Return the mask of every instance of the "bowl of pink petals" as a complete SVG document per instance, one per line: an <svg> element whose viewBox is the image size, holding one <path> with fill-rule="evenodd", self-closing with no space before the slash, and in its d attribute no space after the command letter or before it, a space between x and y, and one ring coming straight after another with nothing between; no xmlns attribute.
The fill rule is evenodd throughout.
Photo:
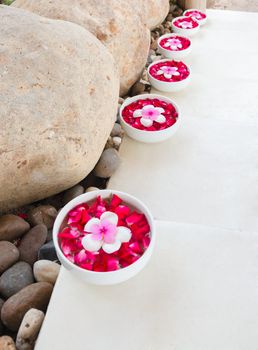
<svg viewBox="0 0 258 350"><path fill-rule="evenodd" d="M158 40L157 45L158 43L158 50L164 57L172 59L179 60L187 56L188 56L192 49L192 45L190 39L186 37L173 33L169 34L165 34L161 36Z"/></svg>
<svg viewBox="0 0 258 350"><path fill-rule="evenodd" d="M191 75L190 68L183 62L170 59L164 59L157 61L153 62L148 68L148 78L151 84L155 89L166 92L173 92L181 90L185 88L189 84Z"/></svg>
<svg viewBox="0 0 258 350"><path fill-rule="evenodd" d="M203 12L197 9L189 9L185 11L184 11L183 15L186 16L193 18L193 19L198 21L201 26L205 24L207 20L207 15Z"/></svg>
<svg viewBox="0 0 258 350"><path fill-rule="evenodd" d="M187 36L185 37L190 37L194 35L199 31L200 25L199 21L198 21L194 18L190 16L179 16L181 17L177 17L172 20L172 26L173 32L178 33L176 34Z"/></svg>
<svg viewBox="0 0 258 350"><path fill-rule="evenodd" d="M129 279L141 271L148 262L151 256L153 250L155 239L155 228L153 218L148 208L138 199L128 194L121 192L109 190L100 190L83 194L72 200L62 208L55 221L53 229L53 239L58 257L63 266L82 280L89 283L99 285L110 285L120 283Z"/></svg>
<svg viewBox="0 0 258 350"><path fill-rule="evenodd" d="M168 97L155 94L142 94L126 99L120 109L120 121L123 128L129 137L141 142L150 143L155 143L164 141L175 134L180 124L181 118L179 107Z"/></svg>

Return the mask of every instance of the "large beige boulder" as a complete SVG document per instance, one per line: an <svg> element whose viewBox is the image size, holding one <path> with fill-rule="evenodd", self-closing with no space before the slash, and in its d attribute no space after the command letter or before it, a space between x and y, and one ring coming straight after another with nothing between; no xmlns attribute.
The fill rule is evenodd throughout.
<svg viewBox="0 0 258 350"><path fill-rule="evenodd" d="M79 182L93 169L101 154L115 120L119 87L119 79L111 54L94 36L83 28L70 22L51 20L26 11L1 5L0 10L0 145L0 211L44 198L70 187Z"/></svg>
<svg viewBox="0 0 258 350"><path fill-rule="evenodd" d="M143 6L143 11L141 12L145 14L146 22L147 26L151 29L153 29L159 25L165 19L168 14L169 10L169 0L140 0L142 1L137 0L133 0L135 1L135 6L137 6L137 1L138 1L138 6L140 6L141 1Z"/></svg>
<svg viewBox="0 0 258 350"><path fill-rule="evenodd" d="M150 38L150 34L140 14L130 1L126 0L57 0L53 1L41 0L16 0L11 6L19 7L36 13L43 16L55 19L62 19L76 23L84 27L97 37L109 50L112 54L118 66L120 75L120 94L124 95L128 90L140 76L146 62L148 54Z"/></svg>

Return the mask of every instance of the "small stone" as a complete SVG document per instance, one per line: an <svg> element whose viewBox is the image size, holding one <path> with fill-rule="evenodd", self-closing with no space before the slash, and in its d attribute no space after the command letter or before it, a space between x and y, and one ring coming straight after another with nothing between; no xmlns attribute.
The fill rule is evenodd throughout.
<svg viewBox="0 0 258 350"><path fill-rule="evenodd" d="M20 261L15 264L3 273L0 278L0 293L3 297L7 299L8 298L15 294L25 287L33 283L34 281L32 270L31 266L28 263Z"/></svg>
<svg viewBox="0 0 258 350"><path fill-rule="evenodd" d="M35 261L36 261L38 256L38 252L42 245L46 242L47 234L47 228L45 225L41 224L40 225L34 226L22 239L19 246L20 256L20 260L24 261L30 264L31 265L33 265Z"/></svg>
<svg viewBox="0 0 258 350"><path fill-rule="evenodd" d="M0 336L3 335L3 325L1 321L1 316L0 318ZM4 299L3 301L0 297L0 317L1 315L1 310L4 303Z"/></svg>
<svg viewBox="0 0 258 350"><path fill-rule="evenodd" d="M166 28L165 30L165 34L167 34L171 33L170 29Z"/></svg>
<svg viewBox="0 0 258 350"><path fill-rule="evenodd" d="M142 79L146 81L148 81L148 76L147 69L144 69L142 75Z"/></svg>
<svg viewBox="0 0 258 350"><path fill-rule="evenodd" d="M157 50L158 46L157 44L157 40L153 41L152 42L150 48L153 50Z"/></svg>
<svg viewBox="0 0 258 350"><path fill-rule="evenodd" d="M105 149L113 148L114 147L113 140L111 136L109 136L107 141L105 145Z"/></svg>
<svg viewBox="0 0 258 350"><path fill-rule="evenodd" d="M115 171L116 171L120 164L120 158L118 153L115 149L111 148L104 150L96 166L95 167L94 172L97 177L104 178L108 178L112 176Z"/></svg>
<svg viewBox="0 0 258 350"><path fill-rule="evenodd" d="M119 98L118 102L121 106L124 102L124 98L120 97Z"/></svg>
<svg viewBox="0 0 258 350"><path fill-rule="evenodd" d="M57 257L55 248L54 243L53 241L49 241L49 242L43 245L40 249L38 255L38 259L43 260L41 259L51 260L49 261L54 261L58 260L58 257Z"/></svg>
<svg viewBox="0 0 258 350"><path fill-rule="evenodd" d="M18 350L33 350L34 348L35 342L36 340L44 319L44 314L42 311L32 308L25 314L19 329L18 332L16 340L16 346Z"/></svg>
<svg viewBox="0 0 258 350"><path fill-rule="evenodd" d="M13 340L10 336L3 336L1 337L0 338L0 349L3 350L16 350L16 348L15 344Z"/></svg>
<svg viewBox="0 0 258 350"><path fill-rule="evenodd" d="M112 138L114 139L113 140L114 146L118 148L120 145L122 141L121 137L116 136Z"/></svg>
<svg viewBox="0 0 258 350"><path fill-rule="evenodd" d="M47 242L51 241L53 238L53 232L51 228L50 230L48 230L46 241Z"/></svg>
<svg viewBox="0 0 258 350"><path fill-rule="evenodd" d="M5 271L11 266L18 261L19 257L19 251L15 245L7 241L0 241L0 275Z"/></svg>
<svg viewBox="0 0 258 350"><path fill-rule="evenodd" d="M74 186L66 191L65 191L63 199L63 203L64 205L71 201L71 200L84 193L84 187L78 184Z"/></svg>
<svg viewBox="0 0 258 350"><path fill-rule="evenodd" d="M91 186L87 188L85 192L87 193L88 192L95 191L99 191L99 188L92 186Z"/></svg>
<svg viewBox="0 0 258 350"><path fill-rule="evenodd" d="M18 330L24 316L29 309L34 308L45 311L49 302L53 289L53 285L49 283L45 282L38 282L26 287L8 299L4 304L1 311L1 317L2 321L8 329L14 331Z"/></svg>
<svg viewBox="0 0 258 350"><path fill-rule="evenodd" d="M34 276L37 282L48 282L52 284L55 284L57 278L60 270L60 265L55 262L47 260L40 260L36 262L35 261L33 268L33 270Z"/></svg>
<svg viewBox="0 0 258 350"><path fill-rule="evenodd" d="M30 225L35 226L39 224L43 224L47 226L48 229L52 228L56 217L57 215L57 211L53 206L49 205L41 205L39 206L34 208L28 212L28 221L32 224Z"/></svg>
<svg viewBox="0 0 258 350"><path fill-rule="evenodd" d="M123 133L123 130L120 124L116 123L115 123L112 130L110 136L111 134L111 137L117 136L122 137Z"/></svg>
<svg viewBox="0 0 258 350"><path fill-rule="evenodd" d="M16 239L21 237L23 235L30 229L30 225L25 220L18 216L10 214L8 214L0 217L0 241L3 240L12 241Z"/></svg>
<svg viewBox="0 0 258 350"><path fill-rule="evenodd" d="M163 30L171 28L171 23L167 21L164 25L165 29Z"/></svg>
<svg viewBox="0 0 258 350"><path fill-rule="evenodd" d="M138 82L135 83L132 87L130 91L130 95L133 96L135 96L141 93L145 90L145 85L138 81Z"/></svg>
<svg viewBox="0 0 258 350"><path fill-rule="evenodd" d="M171 22L173 20L173 16L172 13L169 13L166 19L166 21Z"/></svg>

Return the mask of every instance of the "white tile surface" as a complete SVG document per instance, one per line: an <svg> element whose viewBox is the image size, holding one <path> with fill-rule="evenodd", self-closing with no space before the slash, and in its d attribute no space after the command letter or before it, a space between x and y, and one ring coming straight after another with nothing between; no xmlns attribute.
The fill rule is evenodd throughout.
<svg viewBox="0 0 258 350"><path fill-rule="evenodd" d="M195 47L191 56L187 61L193 72L192 84L186 89L180 92L166 95L172 97L182 109L183 123L182 127L174 137L164 143L156 145L141 144L129 139L124 140L120 152L123 162L120 168L111 179L109 188L117 189L131 193L143 199L158 219L209 225L239 230L243 229L256 231L258 226L258 67L258 14L236 12L208 11L209 21L194 40Z"/></svg>
<svg viewBox="0 0 258 350"><path fill-rule="evenodd" d="M257 252L258 236L247 232L235 232L195 225L157 222L158 237L156 248L150 263L138 276L123 284L110 287L97 287L84 284L72 277L66 270L62 269L39 339L36 350L69 350L73 349L80 350L88 349L95 350L245 350L257 350L258 342L258 317L257 281L258 269Z"/></svg>

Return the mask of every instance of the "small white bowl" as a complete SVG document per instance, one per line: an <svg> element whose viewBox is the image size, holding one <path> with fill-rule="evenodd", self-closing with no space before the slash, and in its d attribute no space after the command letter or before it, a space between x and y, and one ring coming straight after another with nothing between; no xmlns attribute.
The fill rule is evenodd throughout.
<svg viewBox="0 0 258 350"><path fill-rule="evenodd" d="M189 74L188 77L180 81L172 82L160 81L162 80L157 79L150 74L150 68L154 65L161 62L166 62L172 60L170 59L162 59L164 60L159 60L152 63L148 68L147 72L148 74L148 78L152 86L156 89L160 91L167 92L174 92L179 91L187 87L190 82L191 78L191 71L189 67L187 66L189 70Z"/></svg>
<svg viewBox="0 0 258 350"><path fill-rule="evenodd" d="M188 9L184 11L183 16L185 16L190 17L187 14L188 12L193 11L197 11L202 13L206 15L206 17L203 19L197 19L195 17L195 21L196 20L200 23L200 26L204 25L207 21L207 17L206 13L205 12L198 9Z"/></svg>
<svg viewBox="0 0 258 350"><path fill-rule="evenodd" d="M53 227L53 239L58 258L64 267L80 279L85 282L97 285L111 285L123 282L131 278L140 272L148 262L152 254L154 246L156 234L154 220L152 215L147 207L138 199L126 193L112 190L99 190L85 193L75 198L65 205L58 214ZM71 210L79 204L91 201L100 196L103 198L107 198L112 194L117 194L124 202L138 210L145 215L150 227L150 243L148 247L141 257L134 263L124 268L115 271L103 272L90 271L82 268L74 264L65 257L59 245L58 234L63 223L69 211Z"/></svg>
<svg viewBox="0 0 258 350"><path fill-rule="evenodd" d="M197 20L196 23L198 24L197 27L188 29L180 28L174 24L178 19L185 18L190 18L186 16L179 16L181 17L177 17L172 20L172 28L174 32L187 37L191 37L195 35L199 31L200 27L200 24Z"/></svg>
<svg viewBox="0 0 258 350"><path fill-rule="evenodd" d="M192 43L190 39L184 36L179 36L190 41L190 45L188 48L181 50L173 51L165 48L160 45L160 43L163 39L168 38L172 38L180 35L173 33L170 34L167 34L163 35L159 38L157 43L158 45L158 50L164 57L176 60L180 60L184 58L189 55L192 50Z"/></svg>
<svg viewBox="0 0 258 350"><path fill-rule="evenodd" d="M129 98L127 98L122 105L120 109L120 121L123 128L128 136L138 141L146 143L156 143L161 142L166 140L175 134L181 122L181 116L179 108L177 104L169 98L167 97L156 94L143 94L139 95ZM177 112L178 116L176 123L166 129L154 131L149 131L137 129L133 127L124 121L122 114L123 109L128 105L140 99L150 99L148 98L154 99L156 98L169 103L173 104Z"/></svg>

